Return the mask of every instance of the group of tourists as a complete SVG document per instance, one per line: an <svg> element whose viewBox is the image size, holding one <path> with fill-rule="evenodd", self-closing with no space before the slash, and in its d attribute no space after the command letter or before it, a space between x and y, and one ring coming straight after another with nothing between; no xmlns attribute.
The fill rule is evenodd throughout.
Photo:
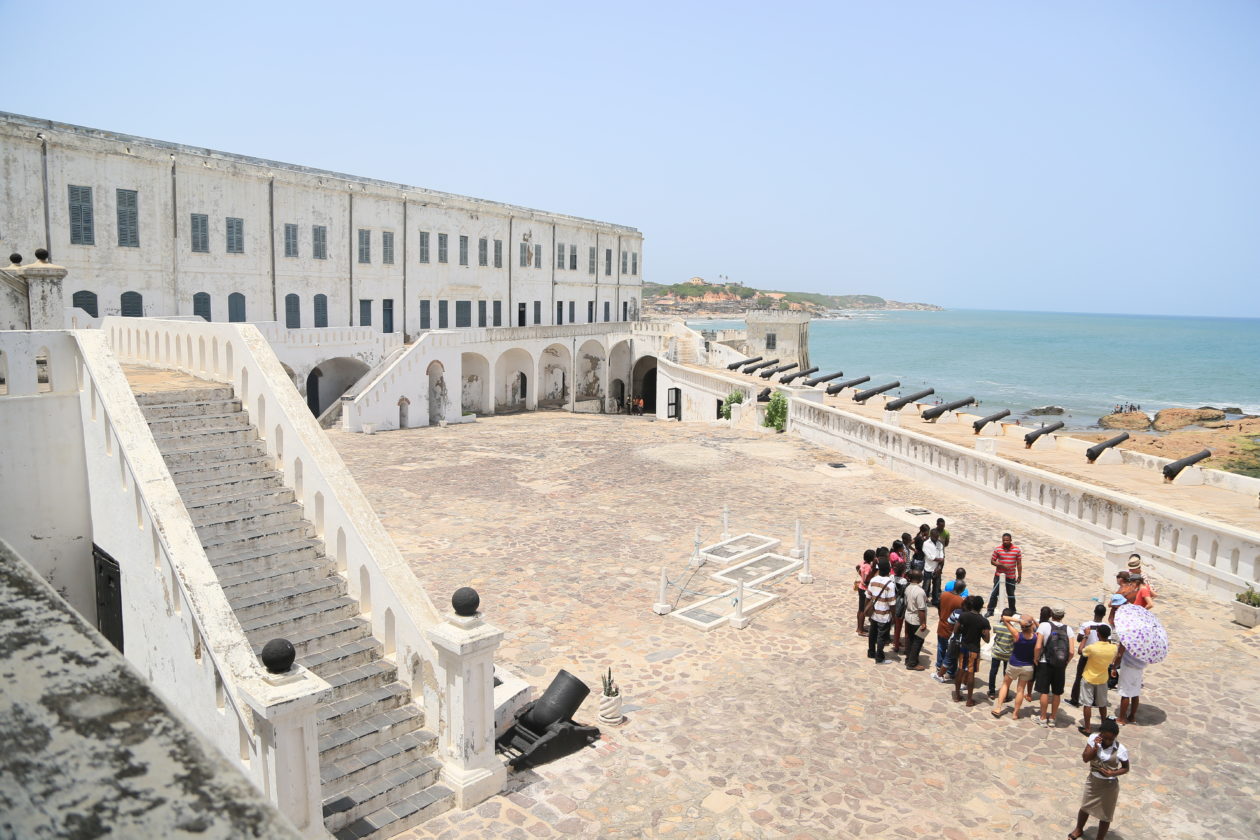
<svg viewBox="0 0 1260 840"><path fill-rule="evenodd" d="M1089 815L1100 821L1097 838L1106 837L1118 794L1117 777L1128 771L1128 753L1117 739L1120 725L1135 722L1146 664L1128 653L1115 637L1115 610L1128 603L1151 610L1156 596L1142 571L1140 555L1133 554L1116 579L1117 587L1108 604L1095 604L1091 618L1074 630L1066 621L1066 610L1058 605L1041 607L1037 615L1017 612L1016 592L1023 579L1023 555L1007 532L989 557L994 579L987 599L970 591L965 567L956 568L950 580L940 585L951 535L942 517L934 527L924 523L914 537L905 532L888 547L865 550L854 586L858 596L857 633L867 637L867 656L877 664L891 663L887 650L901 655L908 671L926 671L920 653L932 630L927 613L929 605L936 608L934 681L952 685L953 700L975 706L975 681L986 646L989 659L987 698L993 702L992 717L1003 718L1008 697L1013 701L1012 721L1019 718L1022 706L1037 697L1036 725L1053 729L1068 682L1069 666L1076 662L1068 703L1083 710L1078 730L1088 738L1082 758L1091 768L1073 839L1080 837ZM1120 694L1117 716L1107 717L1111 689ZM1002 593L1008 602L994 626L993 617ZM1092 710L1099 709L1099 730L1092 731Z"/></svg>
<svg viewBox="0 0 1260 840"><path fill-rule="evenodd" d="M1142 410L1141 406L1133 403L1127 403L1123 404L1116 404L1112 412L1118 414L1123 413L1128 413Z"/></svg>

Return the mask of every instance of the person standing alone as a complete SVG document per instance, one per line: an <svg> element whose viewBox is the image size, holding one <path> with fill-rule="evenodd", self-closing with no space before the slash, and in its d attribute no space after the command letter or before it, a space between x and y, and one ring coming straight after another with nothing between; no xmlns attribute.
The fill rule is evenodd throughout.
<svg viewBox="0 0 1260 840"><path fill-rule="evenodd" d="M993 589L987 606L986 617L993 617L1002 584L1004 579L1009 608L1014 611L1016 607L1016 585L1022 582L1022 551L1013 544L1010 532L1002 534L1002 544L994 550L990 562L995 568Z"/></svg>

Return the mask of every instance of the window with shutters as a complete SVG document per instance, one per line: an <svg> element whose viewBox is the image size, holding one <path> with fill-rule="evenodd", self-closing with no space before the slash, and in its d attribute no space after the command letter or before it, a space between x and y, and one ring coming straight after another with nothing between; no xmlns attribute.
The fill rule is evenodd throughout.
<svg viewBox="0 0 1260 840"><path fill-rule="evenodd" d="M138 214L138 194L137 190L117 189L116 194L117 207L118 243L119 247L139 247Z"/></svg>
<svg viewBox="0 0 1260 840"><path fill-rule="evenodd" d="M289 223L285 223L284 228L284 256L288 258L294 258L298 257L298 228L297 224Z"/></svg>
<svg viewBox="0 0 1260 840"><path fill-rule="evenodd" d="M313 244L312 245L312 254L313 258L321 260L327 259L327 226L315 225L312 229Z"/></svg>
<svg viewBox="0 0 1260 840"><path fill-rule="evenodd" d="M597 274L597 249L594 245L589 248L588 263L588 274L593 276Z"/></svg>
<svg viewBox="0 0 1260 840"><path fill-rule="evenodd" d="M478 303L478 327L487 327L487 301L481 299Z"/></svg>
<svg viewBox="0 0 1260 840"><path fill-rule="evenodd" d="M621 267L620 265L621 274L628 274L628 254L626 251L622 251L621 254Z"/></svg>
<svg viewBox="0 0 1260 840"><path fill-rule="evenodd" d="M543 260L542 244L535 244L534 249L534 264L539 269L543 269L545 266Z"/></svg>
<svg viewBox="0 0 1260 840"><path fill-rule="evenodd" d="M455 308L455 327L460 328L471 327L472 323L471 316L471 301L463 300L465 301L456 301Z"/></svg>
<svg viewBox="0 0 1260 840"><path fill-rule="evenodd" d="M97 296L94 292L88 291L77 291L72 296L72 306L81 309L94 318L99 317L98 312L98 301Z"/></svg>
<svg viewBox="0 0 1260 840"><path fill-rule="evenodd" d="M564 320L563 301L556 301L556 306L555 325L564 325Z"/></svg>
<svg viewBox="0 0 1260 840"><path fill-rule="evenodd" d="M443 264L448 263L448 235L444 233L438 233L438 262Z"/></svg>
<svg viewBox="0 0 1260 840"><path fill-rule="evenodd" d="M557 249L557 260L556 267L559 269L565 269L565 245L562 243L558 243L556 247Z"/></svg>
<svg viewBox="0 0 1260 840"><path fill-rule="evenodd" d="M128 291L121 294L121 315L124 317L143 317L143 299L140 293L132 291Z"/></svg>
<svg viewBox="0 0 1260 840"><path fill-rule="evenodd" d="M459 235L459 265L464 266L469 265L469 255L468 251L469 237L465 235Z"/></svg>
<svg viewBox="0 0 1260 840"><path fill-rule="evenodd" d="M314 326L318 328L326 328L328 325L328 300L326 294L316 294L313 301L314 307Z"/></svg>
<svg viewBox="0 0 1260 840"><path fill-rule="evenodd" d="M211 297L209 293L203 292L198 292L193 295L193 314L204 319L207 322L212 321L212 316Z"/></svg>
<svg viewBox="0 0 1260 840"><path fill-rule="evenodd" d="M438 329L445 329L449 327L448 305L448 301L444 300L438 300Z"/></svg>
<svg viewBox="0 0 1260 840"><path fill-rule="evenodd" d="M393 299L382 299L382 333L394 333L394 324Z"/></svg>
<svg viewBox="0 0 1260 840"><path fill-rule="evenodd" d="M638 252L632 252L631 259L632 260L631 267L631 275L638 275Z"/></svg>
<svg viewBox="0 0 1260 840"><path fill-rule="evenodd" d="M493 326L498 327L502 325L502 301L494 300L492 308Z"/></svg>
<svg viewBox="0 0 1260 840"><path fill-rule="evenodd" d="M610 322L610 302L605 300L603 311L603 318L604 322Z"/></svg>
<svg viewBox="0 0 1260 840"><path fill-rule="evenodd" d="M503 244L502 240L496 239L494 241L494 268L503 268Z"/></svg>
<svg viewBox="0 0 1260 840"><path fill-rule="evenodd" d="M71 244L88 245L94 245L94 222L92 192L92 187L70 185L68 189L69 197L70 235Z"/></svg>
<svg viewBox="0 0 1260 840"><path fill-rule="evenodd" d="M430 262L430 234L426 231L419 231L418 236L418 258L420 263L426 264Z"/></svg>
<svg viewBox="0 0 1260 840"><path fill-rule="evenodd" d="M372 301L369 299L360 299L359 304L359 326L371 326L372 322Z"/></svg>
<svg viewBox="0 0 1260 840"><path fill-rule="evenodd" d="M569 323L575 323L576 301L569 301L568 306L568 319Z"/></svg>
<svg viewBox="0 0 1260 840"><path fill-rule="evenodd" d="M520 267L527 267L529 262L530 249L527 243L521 242L519 248L519 263Z"/></svg>
<svg viewBox="0 0 1260 840"><path fill-rule="evenodd" d="M192 252L199 253L209 253L209 218L207 214L192 213L190 222L191 232L190 242Z"/></svg>
<svg viewBox="0 0 1260 840"><path fill-rule="evenodd" d="M570 245L569 262L569 270L577 270L578 266L577 245Z"/></svg>
<svg viewBox="0 0 1260 840"><path fill-rule="evenodd" d="M363 264L370 264L371 260L370 250L371 242L371 238L370 231L365 229L358 229L358 263Z"/></svg>
<svg viewBox="0 0 1260 840"><path fill-rule="evenodd" d="M612 272L612 249L606 249L605 254L605 276L611 276Z"/></svg>
<svg viewBox="0 0 1260 840"><path fill-rule="evenodd" d="M229 322L246 322L246 301L245 297L242 293L236 292L229 295L228 301L229 309Z"/></svg>
<svg viewBox="0 0 1260 840"><path fill-rule="evenodd" d="M481 237L483 238L479 238L479 266L486 267L489 263L489 243L487 238Z"/></svg>
<svg viewBox="0 0 1260 840"><path fill-rule="evenodd" d="M394 264L394 232L386 231L382 233L382 260L383 264Z"/></svg>
<svg viewBox="0 0 1260 840"><path fill-rule="evenodd" d="M595 316L595 301L588 301L587 312L587 323L594 323L596 319Z"/></svg>
<svg viewBox="0 0 1260 840"><path fill-rule="evenodd" d="M534 301L533 310L533 323L537 325L541 324L541 319L542 305L541 301Z"/></svg>
<svg viewBox="0 0 1260 840"><path fill-rule="evenodd" d="M765 348L768 350L773 350L777 349L777 335L774 333L765 333Z"/></svg>
<svg viewBox="0 0 1260 840"><path fill-rule="evenodd" d="M228 217L226 220L226 253L244 254L243 218Z"/></svg>
<svg viewBox="0 0 1260 840"><path fill-rule="evenodd" d="M300 300L297 294L291 293L285 296L285 309L286 327L290 329L296 329L300 328Z"/></svg>
<svg viewBox="0 0 1260 840"><path fill-rule="evenodd" d="M420 329L425 330L431 329L431 302L428 300L419 300L419 309Z"/></svg>
<svg viewBox="0 0 1260 840"><path fill-rule="evenodd" d="M628 302L623 302L622 307L622 321L629 321L628 312Z"/></svg>

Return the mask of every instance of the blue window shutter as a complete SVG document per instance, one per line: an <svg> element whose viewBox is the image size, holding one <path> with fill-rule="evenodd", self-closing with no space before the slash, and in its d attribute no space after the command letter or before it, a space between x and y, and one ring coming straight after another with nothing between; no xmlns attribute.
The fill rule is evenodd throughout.
<svg viewBox="0 0 1260 840"><path fill-rule="evenodd" d="M121 315L124 317L143 317L143 302L141 294L133 291L125 292L121 295Z"/></svg>
<svg viewBox="0 0 1260 840"><path fill-rule="evenodd" d="M245 296L241 293L235 292L230 294L228 299L229 305L229 322L242 322L246 321L246 303Z"/></svg>
<svg viewBox="0 0 1260 840"><path fill-rule="evenodd" d="M78 291L73 294L72 299L72 306L83 310L93 317L99 317L98 312L98 304L97 295L90 291Z"/></svg>
<svg viewBox="0 0 1260 840"><path fill-rule="evenodd" d="M212 321L211 304L211 298L209 294L204 292L200 292L193 295L193 315L202 317L207 321Z"/></svg>
<svg viewBox="0 0 1260 840"><path fill-rule="evenodd" d="M118 245L122 247L139 247L138 222L138 194L136 190L123 189L119 188L116 192L116 204Z"/></svg>
<svg viewBox="0 0 1260 840"><path fill-rule="evenodd" d="M70 185L68 189L69 199L71 244L94 245L94 224L91 187Z"/></svg>
<svg viewBox="0 0 1260 840"><path fill-rule="evenodd" d="M328 327L327 296L323 294L317 294L314 298L314 327Z"/></svg>
<svg viewBox="0 0 1260 840"><path fill-rule="evenodd" d="M286 327L290 329L296 329L300 328L300 300L297 294L289 293L285 298Z"/></svg>

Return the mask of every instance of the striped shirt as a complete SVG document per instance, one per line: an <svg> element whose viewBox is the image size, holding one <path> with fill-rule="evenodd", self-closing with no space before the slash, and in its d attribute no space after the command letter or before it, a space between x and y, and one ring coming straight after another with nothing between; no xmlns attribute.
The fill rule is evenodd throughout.
<svg viewBox="0 0 1260 840"><path fill-rule="evenodd" d="M893 577L876 575L868 581L868 594L870 598L875 599L872 620L882 623L889 623L892 618L892 609L896 596L896 585Z"/></svg>
<svg viewBox="0 0 1260 840"><path fill-rule="evenodd" d="M1009 660L1013 649L1014 640L1005 624L1001 624L994 632L993 637L992 654L992 659L997 660Z"/></svg>
<svg viewBox="0 0 1260 840"><path fill-rule="evenodd" d="M1013 578L1017 576L1017 563L1022 560L1022 551L1017 547L1013 545L1008 549L1000 546L993 551L992 560L996 561L996 573L1004 574L1007 578Z"/></svg>

